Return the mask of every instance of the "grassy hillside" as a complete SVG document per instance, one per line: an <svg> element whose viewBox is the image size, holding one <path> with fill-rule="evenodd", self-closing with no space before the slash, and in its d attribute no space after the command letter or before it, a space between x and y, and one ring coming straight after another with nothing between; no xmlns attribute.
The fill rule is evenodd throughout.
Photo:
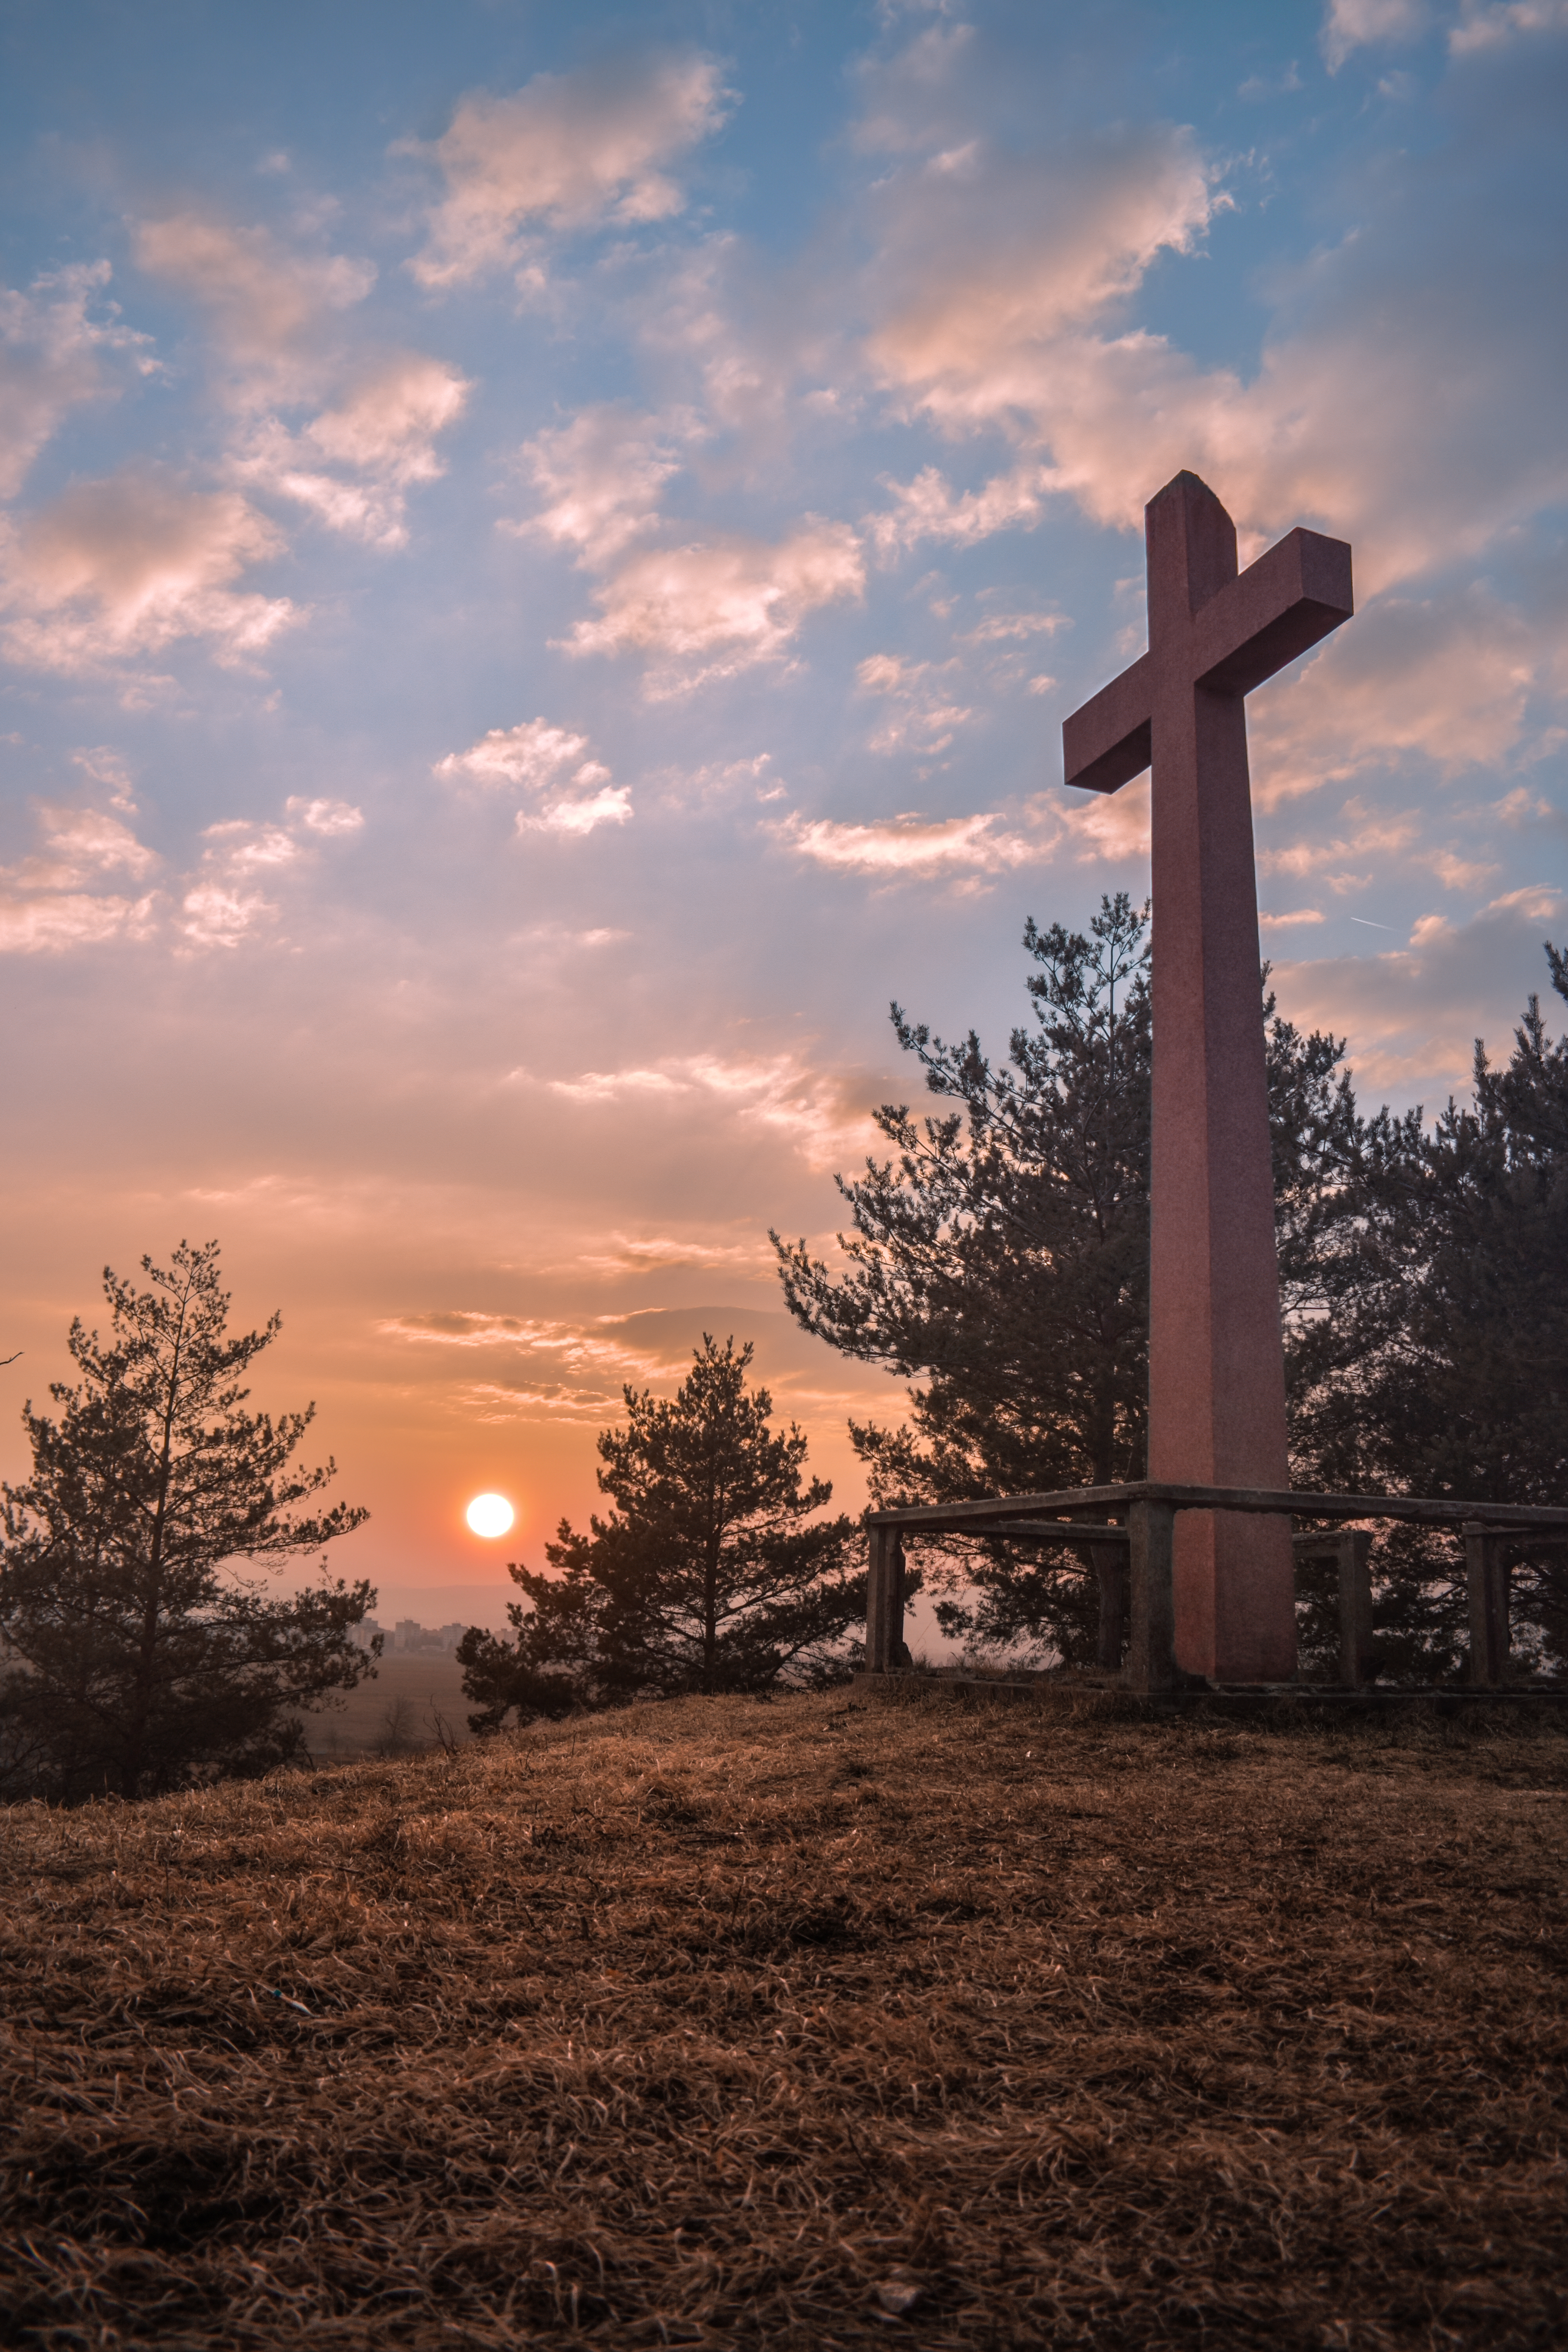
<svg viewBox="0 0 1568 2352"><path fill-rule="evenodd" d="M1469 1729L1416 1712L1386 1726L1274 1731L966 1705L937 1694L866 1707L827 1698L669 1704L401 1764L368 1764L154 1804L12 1812L4 1845L5 2011L0 2338L17 2347L321 2347L561 2346L931 2347L1542 2347L1568 2328L1563 2230L1564 1737L1546 1724Z"/></svg>

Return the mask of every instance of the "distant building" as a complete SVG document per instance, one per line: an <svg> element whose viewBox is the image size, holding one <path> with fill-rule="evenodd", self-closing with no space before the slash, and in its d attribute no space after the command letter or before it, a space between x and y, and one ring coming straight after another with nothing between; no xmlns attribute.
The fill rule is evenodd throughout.
<svg viewBox="0 0 1568 2352"><path fill-rule="evenodd" d="M455 1652L468 1628L463 1622L454 1621L436 1629L426 1628L412 1617L397 1621L387 1637L386 1649L396 1653L429 1653L450 1654ZM385 1632L374 1621L367 1619L355 1636L362 1647L368 1647L370 1639L376 1632Z"/></svg>

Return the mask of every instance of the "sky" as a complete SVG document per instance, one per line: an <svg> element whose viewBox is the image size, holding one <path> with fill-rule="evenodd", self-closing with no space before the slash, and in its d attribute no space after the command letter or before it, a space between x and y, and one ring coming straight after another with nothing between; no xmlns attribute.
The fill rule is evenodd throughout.
<svg viewBox="0 0 1568 2352"><path fill-rule="evenodd" d="M845 1420L900 1416L899 1384L801 1336L782 1314L767 1228L834 1250L835 1186L876 1144L868 1107L920 1097L887 1007L1000 1047L1025 1011L1024 920L1085 925L1104 892L1148 890L1147 779L1106 800L1063 788L1060 721L1143 646L1142 506L1181 467L1201 473L1236 515L1244 562L1299 522L1353 543L1357 617L1248 704L1263 937L1286 1014L1345 1037L1364 1108L1462 1093L1476 1035L1500 1050L1568 923L1568 457L1563 253L1568 0L1346 0L1257 5L524 5L524 0L0 0L0 927L6 1118L0 1475L26 1471L19 1409L68 1370L67 1324L100 1317L100 1272L216 1236L243 1323L283 1311L257 1402L319 1407L307 1448L373 1516L336 1564L377 1581L381 1613L500 1622L506 1567L595 1505L595 1441L629 1383L669 1393L704 1328L755 1342L757 1367L847 1508L864 1499ZM506 1542L470 1536L461 1508L482 1487L518 1506Z"/></svg>

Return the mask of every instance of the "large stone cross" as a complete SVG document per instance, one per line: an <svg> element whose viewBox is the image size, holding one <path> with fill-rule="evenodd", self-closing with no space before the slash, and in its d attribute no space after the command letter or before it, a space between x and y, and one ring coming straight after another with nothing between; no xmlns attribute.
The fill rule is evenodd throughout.
<svg viewBox="0 0 1568 2352"><path fill-rule="evenodd" d="M1259 980L1259 950L1244 696L1329 633L1353 612L1350 546L1298 528L1238 575L1235 525L1216 497L1193 473L1181 472L1146 507L1149 650L1064 724L1066 782L1110 793L1152 765L1153 1068L1148 1476L1154 1481L1283 1490L1289 1486L1282 1340ZM1296 1651L1290 1532L1287 1519L1184 1511L1175 1518L1175 1653L1179 1665L1226 1681L1281 1681L1294 1674Z"/></svg>

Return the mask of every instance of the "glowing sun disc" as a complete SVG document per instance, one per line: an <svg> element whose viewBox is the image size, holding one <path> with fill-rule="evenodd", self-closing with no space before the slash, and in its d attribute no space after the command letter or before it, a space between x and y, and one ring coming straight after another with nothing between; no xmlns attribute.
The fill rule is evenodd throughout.
<svg viewBox="0 0 1568 2352"><path fill-rule="evenodd" d="M515 1514L511 1504L503 1496L495 1493L484 1493L474 1497L468 1506L465 1516L469 1528L479 1537L493 1538L505 1535L512 1527Z"/></svg>

